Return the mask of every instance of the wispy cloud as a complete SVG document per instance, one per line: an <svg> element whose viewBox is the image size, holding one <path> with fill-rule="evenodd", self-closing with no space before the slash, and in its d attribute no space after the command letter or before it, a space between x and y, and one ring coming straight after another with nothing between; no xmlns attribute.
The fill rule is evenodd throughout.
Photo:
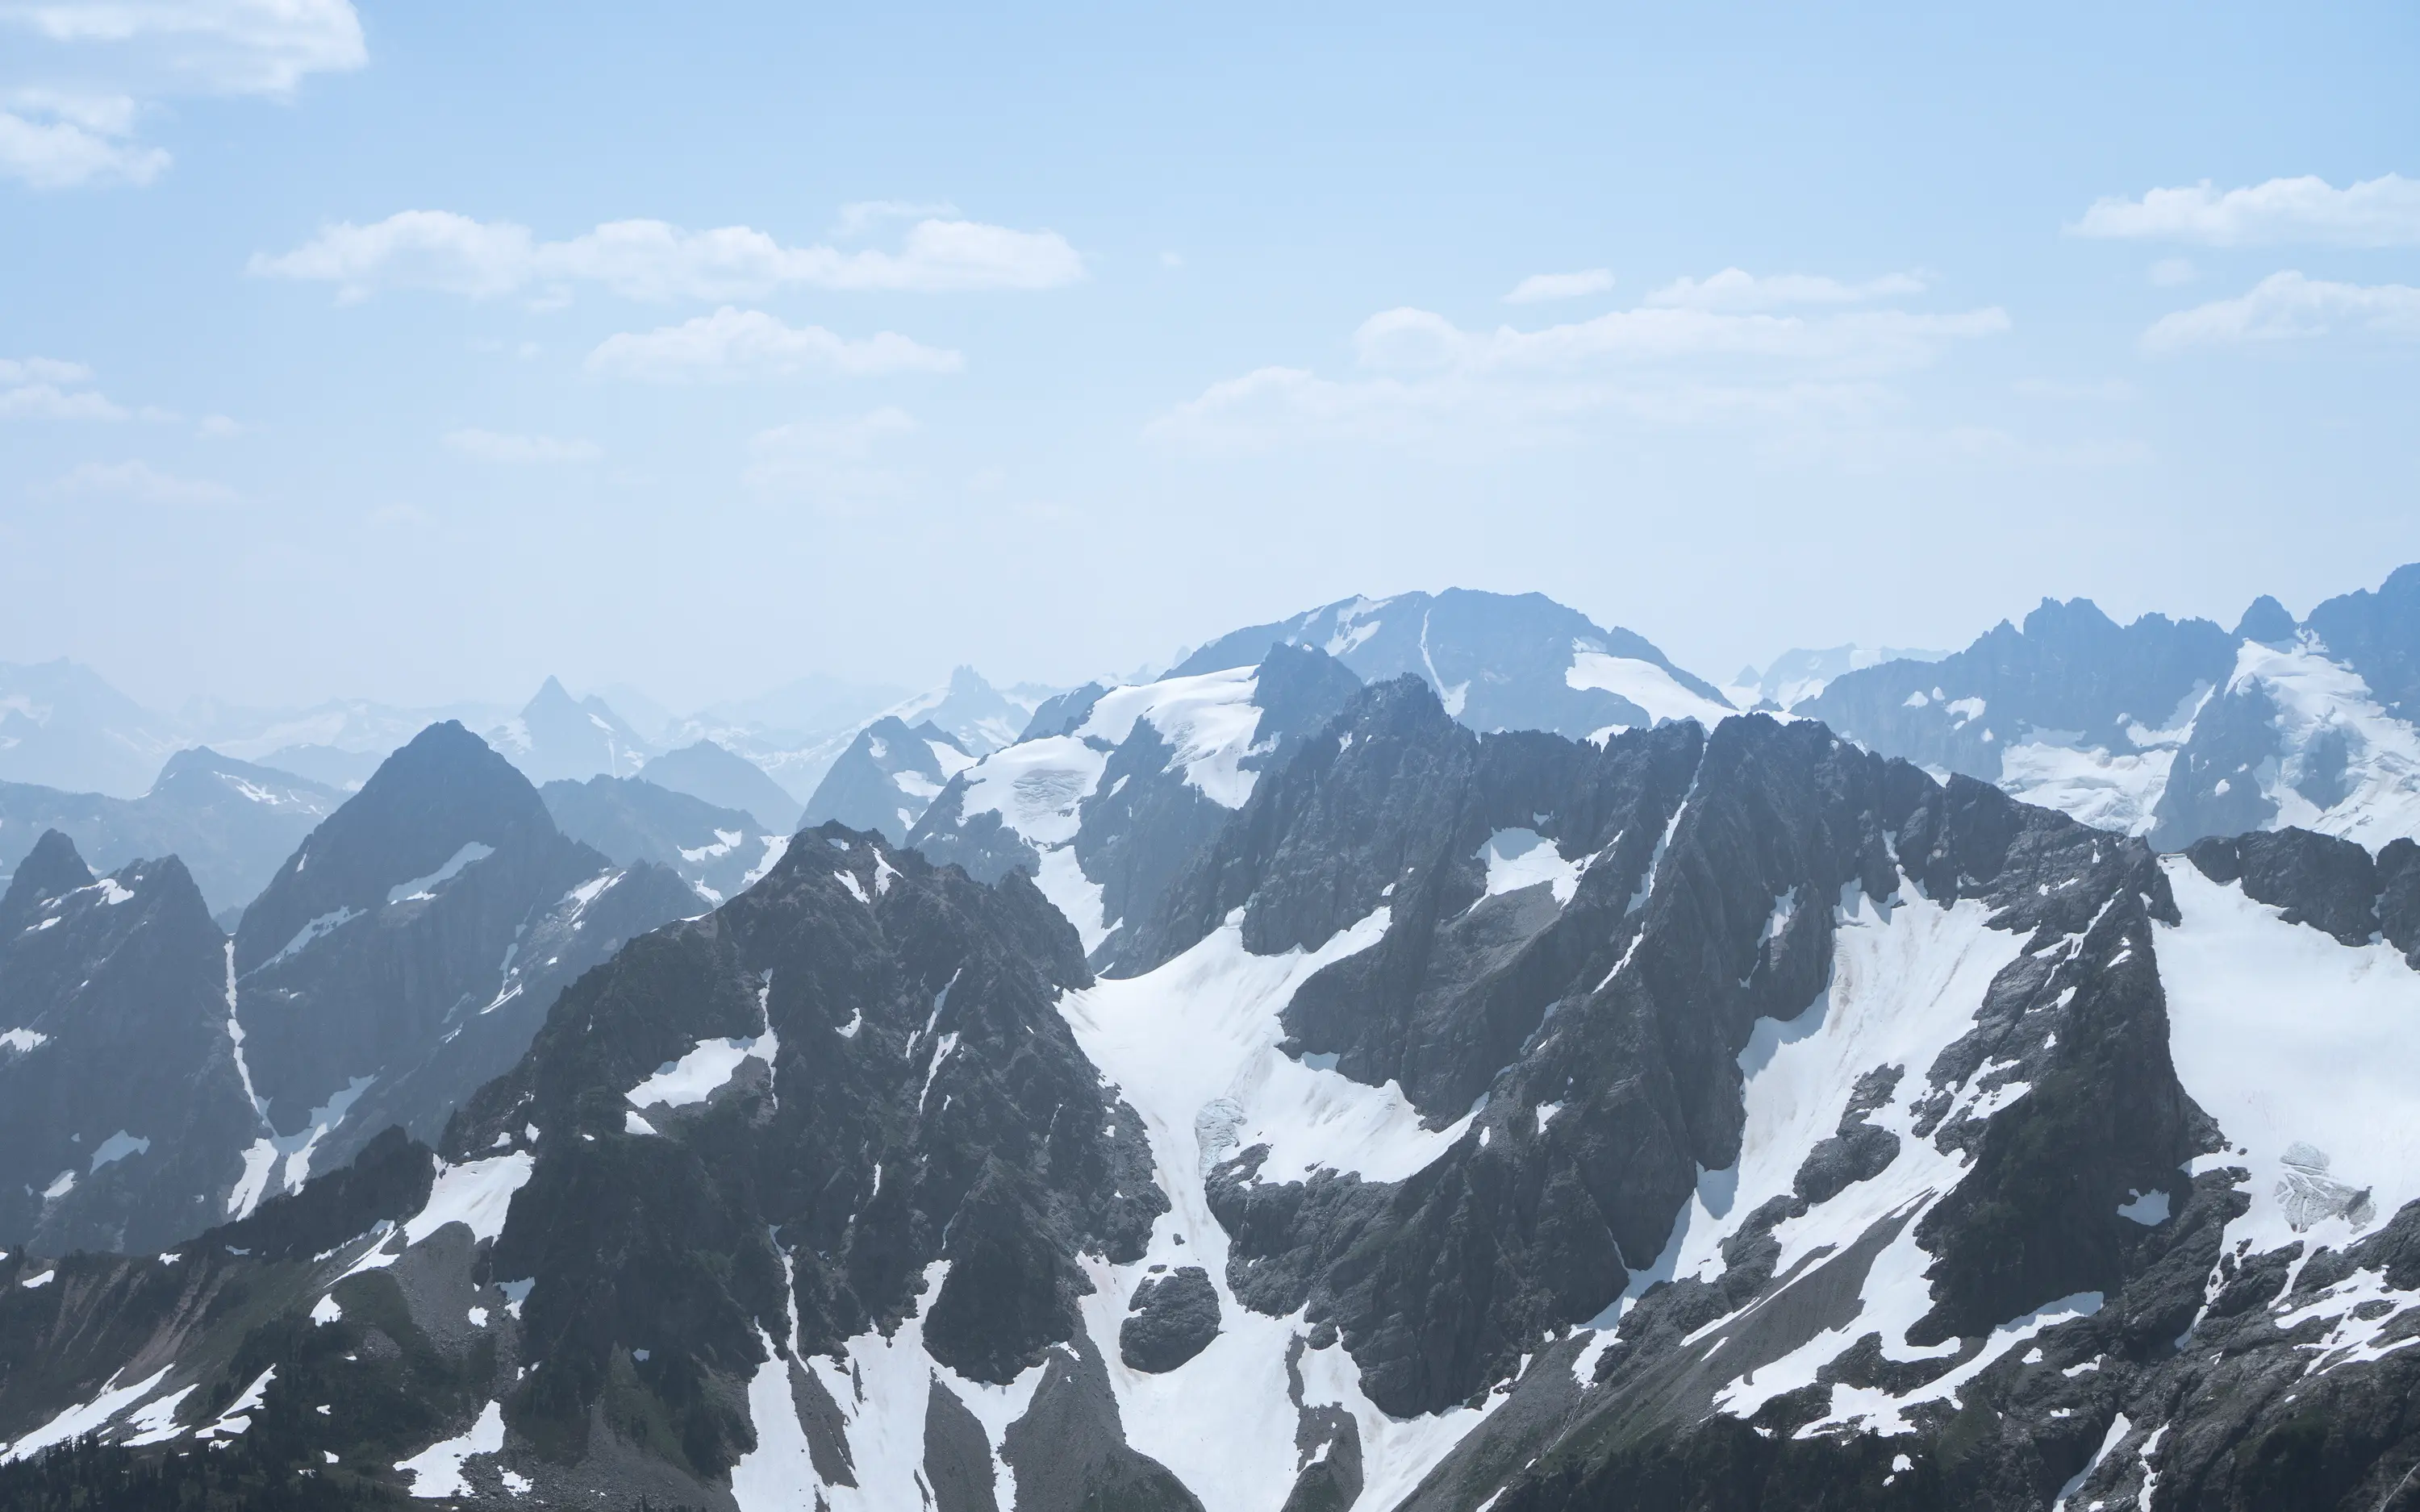
<svg viewBox="0 0 2420 1512"><path fill-rule="evenodd" d="M289 253L251 258L255 274L334 284L344 299L358 300L381 287L418 287L478 298L593 285L638 301L744 299L789 285L837 290L939 291L1053 288L1079 281L1087 272L1081 256L1056 231L1024 231L963 220L925 219L910 226L897 251L784 246L768 234L742 225L692 232L656 219L612 222L565 240L542 241L528 228L509 222L481 222L445 210L407 210L370 224L336 224Z"/></svg>
<svg viewBox="0 0 2420 1512"><path fill-rule="evenodd" d="M1855 284L1820 275L1790 274L1758 276L1731 267L1703 279L1683 277L1648 294L1642 302L1647 306L1739 312L1780 309L1795 306L1826 306L1866 303L1919 294L1928 287L1923 278L1912 273L1891 273Z"/></svg>
<svg viewBox="0 0 2420 1512"><path fill-rule="evenodd" d="M2142 341L2147 350L2169 352L2192 347L2304 340L2338 333L2360 333L2397 340L2420 340L2420 287L2398 285L2366 285L2311 279L2298 271L2286 270L2270 275L2242 296L2210 302L2164 316L2148 330Z"/></svg>
<svg viewBox="0 0 2420 1512"><path fill-rule="evenodd" d="M134 140L147 102L187 96L287 96L309 74L359 69L367 57L360 19L349 0L53 0L49 3L0 3L0 25L28 37L15 46L22 72L84 81L75 89L35 85L0 97L0 173L42 189L150 182L171 164L168 151Z"/></svg>
<svg viewBox="0 0 2420 1512"><path fill-rule="evenodd" d="M1614 287L1615 276L1609 269L1593 269L1574 272L1532 274L1523 279L1503 297L1503 302L1516 304L1550 301L1604 292Z"/></svg>
<svg viewBox="0 0 2420 1512"><path fill-rule="evenodd" d="M586 369L595 376L659 382L726 381L786 377L807 371L866 375L909 372L952 373L963 368L963 357L956 351L931 347L892 332L857 339L843 337L821 326L793 327L767 312L724 306L713 314L649 332L618 333L602 342L587 358Z"/></svg>
<svg viewBox="0 0 2420 1512"><path fill-rule="evenodd" d="M583 463L595 460L601 455L596 443L582 439L564 439L542 435L501 433L476 428L462 428L446 433L442 440L448 450L484 461L519 465L549 465Z"/></svg>
<svg viewBox="0 0 2420 1512"><path fill-rule="evenodd" d="M232 502L238 496L234 490L217 483L188 479L163 472L138 459L114 463L86 463L71 471L53 485L53 491L64 495L115 498L144 503L176 506L208 506Z"/></svg>
<svg viewBox="0 0 2420 1512"><path fill-rule="evenodd" d="M862 236L885 224L902 220L955 219L960 215L957 207L947 202L917 202L887 199L853 202L842 206L831 234L836 238L846 239Z"/></svg>
<svg viewBox="0 0 2420 1512"><path fill-rule="evenodd" d="M1403 307L1371 316L1353 335L1358 375L1336 379L1297 367L1268 366L1215 384L1153 420L1146 433L1158 440L1222 449L1314 438L1424 440L1457 432L1498 444L1565 433L1590 417L1618 416L1654 425L1732 421L1838 424L1871 418L1900 402L1885 378L1930 365L1956 343L1999 334L2009 325L1997 307L1942 314L1895 309L1838 309L1781 314L1705 307L1742 294L1720 275L1684 287L1702 302L1644 305L1537 329L1466 330L1435 312ZM1832 281L1783 278L1757 299L1827 297Z"/></svg>
<svg viewBox="0 0 2420 1512"><path fill-rule="evenodd" d="M2391 174L2336 189L2319 177L2277 177L2254 186L2218 191L2207 180L2195 186L2152 189L2137 199L2107 196L2094 203L2068 232L2092 238L2182 241L2215 246L2312 244L2368 247L2420 246L2420 181Z"/></svg>
<svg viewBox="0 0 2420 1512"><path fill-rule="evenodd" d="M877 453L916 428L911 417L897 408L886 407L858 415L803 420L759 432L751 441L751 460L742 479L758 492L799 498L830 511L845 512L865 504L894 498L905 491L906 480L900 472L876 461Z"/></svg>
<svg viewBox="0 0 2420 1512"><path fill-rule="evenodd" d="M35 357L20 359L0 359L0 418L117 421L127 418L129 411L88 386L94 375L85 364Z"/></svg>

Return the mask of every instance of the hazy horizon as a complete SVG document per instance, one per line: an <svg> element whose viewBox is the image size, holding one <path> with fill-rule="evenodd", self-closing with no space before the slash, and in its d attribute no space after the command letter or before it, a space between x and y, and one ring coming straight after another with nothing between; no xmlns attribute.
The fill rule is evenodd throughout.
<svg viewBox="0 0 2420 1512"><path fill-rule="evenodd" d="M17 298L0 315L0 661L81 660L144 704L520 702L549 673L582 690L623 682L682 712L814 675L921 688L969 662L996 683L1074 684L1339 598L1451 586L1545 594L1718 681L1797 646L1959 645L2048 596L2229 623L2261 593L2301 613L2419 556L2420 162L2414 12L2381 4L2288 17L2246 7L1947 16L1908 6L1824 18L1747 6L1709 17L1573 7L1483 19L1399 8L1139 16L1070 8L1010 17L952 7L832 17L743 6L702 18L612 5L560 18L458 5L242 0L221 8L0 8L0 224Z"/></svg>

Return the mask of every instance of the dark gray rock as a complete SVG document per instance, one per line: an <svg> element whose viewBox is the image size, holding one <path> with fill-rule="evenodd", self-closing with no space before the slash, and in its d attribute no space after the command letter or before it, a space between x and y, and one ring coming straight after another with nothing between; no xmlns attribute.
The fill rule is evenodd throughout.
<svg viewBox="0 0 2420 1512"><path fill-rule="evenodd" d="M1129 1367L1153 1374L1173 1370L1201 1352L1220 1332L1219 1301L1205 1271L1199 1267L1182 1267L1163 1276L1147 1278L1135 1289L1119 1337L1121 1358Z"/></svg>
<svg viewBox="0 0 2420 1512"><path fill-rule="evenodd" d="M2294 827L2275 831L2198 841L2187 849L2186 856L2207 877L2225 886L2241 882L2246 897L2282 908L2288 922L2310 924L2348 945L2365 944L2380 932L2377 903L2381 890L2379 868L2367 851L2355 842Z"/></svg>
<svg viewBox="0 0 2420 1512"><path fill-rule="evenodd" d="M241 1151L259 1133L227 1033L225 941L178 860L133 862L96 881L65 836L53 831L38 843L0 901L0 1248L161 1250L221 1220L243 1169Z"/></svg>

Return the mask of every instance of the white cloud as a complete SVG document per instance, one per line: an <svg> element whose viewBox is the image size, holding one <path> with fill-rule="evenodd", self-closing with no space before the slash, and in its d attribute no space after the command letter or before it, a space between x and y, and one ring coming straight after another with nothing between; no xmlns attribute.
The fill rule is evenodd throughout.
<svg viewBox="0 0 2420 1512"><path fill-rule="evenodd" d="M709 315L645 332L619 332L601 343L587 358L587 370L597 376L654 381L721 381L784 377L809 370L856 375L916 372L949 373L964 367L959 352L928 347L889 331L862 339L845 338L820 326L792 327L771 314L725 306Z"/></svg>
<svg viewBox="0 0 2420 1512"><path fill-rule="evenodd" d="M116 421L127 418L127 410L87 387L93 373L83 364L37 357L19 359L0 359L0 418Z"/></svg>
<svg viewBox="0 0 2420 1512"><path fill-rule="evenodd" d="M2078 401L2102 403L2122 403L2135 398L2135 388L2124 379L2111 378L2094 382L2071 382L2036 378L2019 379L2013 386L2014 392L2024 397L2066 401Z"/></svg>
<svg viewBox="0 0 2420 1512"><path fill-rule="evenodd" d="M183 506L203 506L230 502L237 497L233 490L216 483L181 478L157 471L140 460L114 463L86 463L71 471L53 486L55 492L70 495L118 498L145 503Z"/></svg>
<svg viewBox="0 0 2420 1512"><path fill-rule="evenodd" d="M740 299L791 285L840 290L943 291L1050 288L1077 282L1086 274L1082 257L1055 231L1028 232L967 221L926 219L909 228L898 252L828 246L786 247L766 233L740 225L693 232L654 219L613 222L564 241L539 241L528 228L507 222L482 223L449 211L409 210L367 225L334 224L294 251L277 255L256 255L249 267L256 274L334 283L344 298L358 299L381 286L424 287L478 298L594 283L629 299Z"/></svg>
<svg viewBox="0 0 2420 1512"><path fill-rule="evenodd" d="M1607 291L1614 286L1615 279L1611 270L1594 269L1575 272L1533 274L1525 278L1503 297L1503 302L1517 304L1555 301Z"/></svg>
<svg viewBox="0 0 2420 1512"><path fill-rule="evenodd" d="M1331 379L1296 367L1268 366L1219 382L1154 420L1146 434L1187 445L1252 446L1311 437L1426 441L1459 434L1493 444L1565 435L1591 417L1617 417L1659 426L1749 420L1763 424L1830 424L1870 420L1901 401L1883 378L1930 365L1956 343L1998 334L2009 324L1997 307L1938 315L1896 309L1827 309L1807 314L1744 313L1674 303L1612 311L1590 318L1533 329L1465 330L1436 313L1404 307L1373 315L1353 335L1360 376ZM1687 285L1693 290L1727 287L1719 277ZM1822 281L1780 280L1779 287L1805 289Z"/></svg>
<svg viewBox="0 0 2420 1512"><path fill-rule="evenodd" d="M10 93L0 111L0 175L16 177L38 189L65 188L85 183L147 183L169 164L169 155L163 149L136 146L130 141L136 113L135 101L125 97L85 97L28 90Z"/></svg>
<svg viewBox="0 0 2420 1512"><path fill-rule="evenodd" d="M2110 239L2179 240L2220 247L2301 243L2370 247L2420 246L2420 181L2390 174L2338 190L2316 176L2273 178L2257 185L2219 192L2207 180L2195 186L2153 189L2136 200L2107 196L2096 202L2068 231L2078 236Z"/></svg>
<svg viewBox="0 0 2420 1512"><path fill-rule="evenodd" d="M1399 371L1454 369L1469 371L1570 369L1587 365L1647 366L1679 363L1745 360L1812 364L1862 373L1903 370L1927 365L1950 341L2000 333L2009 328L2006 314L1994 307L1942 316L1896 310L1854 311L1811 316L1727 313L1694 307L1640 307L1530 332L1503 325L1491 332L1464 332L1441 316L1409 307L1383 312L1367 319L1353 339L1364 366Z"/></svg>
<svg viewBox="0 0 2420 1512"><path fill-rule="evenodd" d="M2420 340L2420 287L2397 285L2366 285L2310 279L2296 270L2273 272L2243 295L2170 314L2153 324L2142 338L2147 350L2172 351L2196 347L2307 339L2337 332L2357 332L2403 340Z"/></svg>
<svg viewBox="0 0 2420 1512"><path fill-rule="evenodd" d="M893 200L850 202L842 206L832 234L835 238L851 239L863 235L880 225L896 221L958 217L956 206L944 202L925 203Z"/></svg>
<svg viewBox="0 0 2420 1512"><path fill-rule="evenodd" d="M2173 287L2191 283L2197 277L2197 270L2190 260L2180 257L2168 257L2153 262L2148 271L2149 280L2156 286Z"/></svg>
<svg viewBox="0 0 2420 1512"><path fill-rule="evenodd" d="M1863 303L1922 293L1927 285L1923 279L1912 273L1893 273L1854 284L1819 275L1791 274L1758 276L1731 267L1701 280L1684 277L1648 294L1642 302L1647 306L1742 312L1777 309L1797 305L1825 306Z"/></svg>
<svg viewBox="0 0 2420 1512"><path fill-rule="evenodd" d="M913 418L896 408L885 407L860 415L805 420L760 431L750 443L752 459L742 479L760 492L803 498L826 509L840 511L902 494L907 482L899 472L875 463L876 454L892 440L915 431Z"/></svg>
<svg viewBox="0 0 2420 1512"><path fill-rule="evenodd" d="M442 440L449 450L485 461L520 465L582 463L594 460L601 454L594 442L582 439L564 439L548 436L500 433L475 428L462 428L446 433Z"/></svg>
<svg viewBox="0 0 2420 1512"><path fill-rule="evenodd" d="M113 68L183 92L250 95L289 94L308 73L359 69L368 58L359 17L349 0L54 0L0 5L0 19L54 44L108 51Z"/></svg>
<svg viewBox="0 0 2420 1512"><path fill-rule="evenodd" d="M0 100L0 173L41 189L150 181L171 164L169 152L132 140L145 102L182 96L288 96L309 73L358 69L367 59L360 20L349 0L52 0L48 3L0 3L0 25L31 37L8 48L20 76L85 81L81 89L23 88Z"/></svg>

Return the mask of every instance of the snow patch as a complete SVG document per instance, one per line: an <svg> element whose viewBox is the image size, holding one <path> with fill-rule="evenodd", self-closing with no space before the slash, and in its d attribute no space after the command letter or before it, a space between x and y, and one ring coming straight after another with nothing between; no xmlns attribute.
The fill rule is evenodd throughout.
<svg viewBox="0 0 2420 1512"><path fill-rule="evenodd" d="M394 1469L411 1478L410 1494L418 1500L468 1495L473 1491L463 1473L464 1463L473 1456L497 1454L504 1447L504 1427L498 1401L488 1402L473 1426L460 1436L433 1444L415 1457L396 1463Z"/></svg>
<svg viewBox="0 0 2420 1512"><path fill-rule="evenodd" d="M2183 922L2162 927L2158 946L2171 1028L2171 1050L2181 1085L2245 1153L2212 1163L2248 1166L2250 1209L2227 1226L2226 1244L2248 1240L2258 1253L2302 1240L2340 1248L2366 1227L2350 1198L2366 1189L2370 1213L2393 1213L2420 1196L2420 1103L2410 1096L2409 1068L2420 1062L2420 979L2386 943L2347 947L2308 925L2286 923L2279 909L2252 901L2238 887L2214 884L2180 856L2163 858ZM2315 1178L2342 1193L2335 1204L2317 1204Z"/></svg>
<svg viewBox="0 0 2420 1512"><path fill-rule="evenodd" d="M699 1040L694 1048L677 1060L667 1062L626 1093L626 1099L633 1108L644 1109L659 1105L684 1106L702 1103L729 1082L743 1061L753 1057L764 1061L769 1072L779 1039L768 1033L752 1037Z"/></svg>
<svg viewBox="0 0 2420 1512"><path fill-rule="evenodd" d="M1574 689L1608 691L1643 709L1651 725L1674 720L1694 718L1709 730L1738 711L1725 703L1691 690L1656 664L1613 656L1584 641L1574 641L1573 660L1565 673L1565 684ZM1617 724L1608 730L1626 728Z"/></svg>
<svg viewBox="0 0 2420 1512"><path fill-rule="evenodd" d="M450 881L468 867L494 854L494 847L477 841L465 842L437 872L395 886L388 890L386 902L390 904L435 897L436 889Z"/></svg>

